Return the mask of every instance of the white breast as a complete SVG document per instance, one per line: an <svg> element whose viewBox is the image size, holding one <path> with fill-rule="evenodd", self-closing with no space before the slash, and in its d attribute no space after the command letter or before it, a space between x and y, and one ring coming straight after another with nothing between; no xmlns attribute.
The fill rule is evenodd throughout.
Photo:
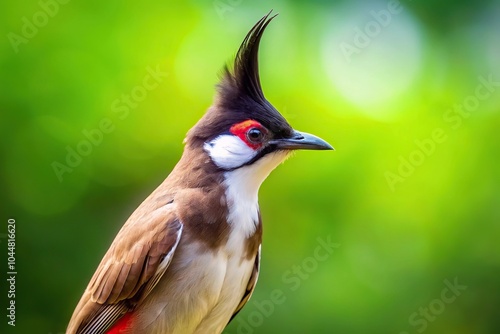
<svg viewBox="0 0 500 334"><path fill-rule="evenodd" d="M250 278L254 264L254 260L241 259L244 252L244 239L236 243L237 235L232 233L230 237L232 245L240 245L232 250L226 247L221 249L216 253L206 251L206 246L202 243L197 242L179 245L178 251L181 256L175 257L168 270L165 279L160 281L156 289L159 296L153 300L148 298L142 306L140 333L155 334L183 334L187 333L206 334L221 333L229 321L240 301Z"/></svg>
<svg viewBox="0 0 500 334"><path fill-rule="evenodd" d="M196 334L217 333L221 333L229 321L234 312L241 301L251 276L255 260L242 259L242 255L245 254L243 247L245 244L244 240L237 241L231 239L238 239L238 237L230 236L230 241L233 245L240 244L239 249L229 250L227 247L224 255L221 251L215 261L225 263L225 274L222 283L221 289L216 302L214 306L198 326L195 332ZM232 252L237 250L237 253Z"/></svg>

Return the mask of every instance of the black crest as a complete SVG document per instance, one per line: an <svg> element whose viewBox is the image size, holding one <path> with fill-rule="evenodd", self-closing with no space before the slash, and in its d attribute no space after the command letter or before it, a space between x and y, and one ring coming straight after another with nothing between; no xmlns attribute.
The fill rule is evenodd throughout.
<svg viewBox="0 0 500 334"><path fill-rule="evenodd" d="M265 30L268 25L277 15L270 16L270 12L255 24L246 36L239 49L235 58L233 74L226 66L223 80L219 86L221 94L227 93L231 94L237 93L244 95L253 99L258 102L266 102L260 82L258 62L258 54L260 41ZM229 92L224 92L224 90L229 90Z"/></svg>
<svg viewBox="0 0 500 334"><path fill-rule="evenodd" d="M265 99L260 82L258 62L258 53L260 41L267 26L276 15L271 16L271 11L253 26L242 43L236 55L232 72L226 65L221 81L217 86L218 90L213 106L209 108L204 117L189 131L187 139L188 143L197 140L205 141L228 130L234 124L247 119L255 119L265 126L277 137L287 136L293 130L280 113Z"/></svg>

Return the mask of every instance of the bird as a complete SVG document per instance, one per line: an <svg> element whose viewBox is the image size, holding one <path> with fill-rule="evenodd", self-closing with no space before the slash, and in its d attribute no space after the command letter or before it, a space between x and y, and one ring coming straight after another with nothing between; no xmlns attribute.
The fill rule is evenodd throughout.
<svg viewBox="0 0 500 334"><path fill-rule="evenodd" d="M276 16L271 11L257 22L247 34L237 52L233 66L224 67L213 102L201 118L186 134L182 156L169 175L139 206L126 221L102 259L76 307L67 327L67 334L143 334L190 333L203 334L220 333L244 306L252 295L259 275L262 237L262 223L258 200L259 187L269 174L295 150L333 150L332 146L324 140L313 135L295 130L264 96L259 78L258 57L259 45L266 27Z"/></svg>

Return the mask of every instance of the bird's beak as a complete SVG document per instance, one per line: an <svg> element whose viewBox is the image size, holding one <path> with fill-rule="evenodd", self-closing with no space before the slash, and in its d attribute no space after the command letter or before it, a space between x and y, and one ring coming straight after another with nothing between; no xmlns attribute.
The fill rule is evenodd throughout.
<svg viewBox="0 0 500 334"><path fill-rule="evenodd" d="M273 140L269 143L275 145L277 149L290 150L306 149L307 150L334 150L334 148L328 143L322 139L314 135L303 132L295 131L294 132L291 138L282 138Z"/></svg>

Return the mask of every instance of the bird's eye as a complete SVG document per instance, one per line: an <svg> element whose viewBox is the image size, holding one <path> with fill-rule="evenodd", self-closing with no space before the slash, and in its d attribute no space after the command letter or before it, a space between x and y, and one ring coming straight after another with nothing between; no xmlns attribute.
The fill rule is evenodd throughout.
<svg viewBox="0 0 500 334"><path fill-rule="evenodd" d="M260 129L256 128L252 128L248 130L247 135L248 140L255 143L258 143L262 141L264 135L262 131Z"/></svg>

